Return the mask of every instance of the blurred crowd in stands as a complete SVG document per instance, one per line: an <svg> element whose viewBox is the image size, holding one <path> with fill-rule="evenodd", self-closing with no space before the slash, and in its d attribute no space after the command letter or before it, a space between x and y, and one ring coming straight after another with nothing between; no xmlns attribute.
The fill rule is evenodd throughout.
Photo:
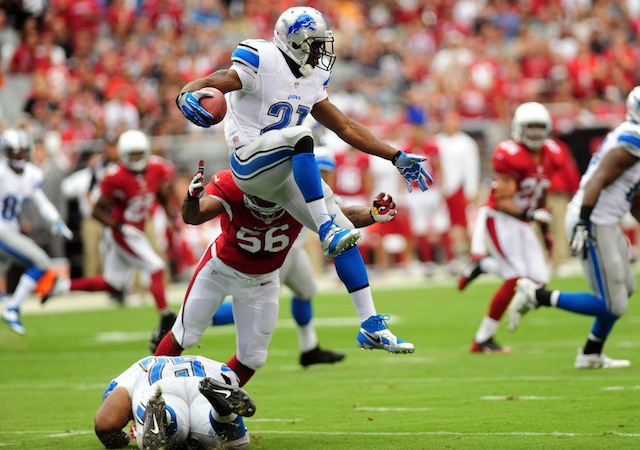
<svg viewBox="0 0 640 450"><path fill-rule="evenodd" d="M41 151L31 158L52 159L60 178L88 165L92 154L101 153L124 130L138 127L160 143L171 137L189 137L218 143L210 150L226 154L221 125L203 130L186 121L175 105L176 95L185 82L230 65L230 54L239 42L249 37L272 39L274 21L286 7L308 4L325 13L335 34L336 64L328 92L333 102L350 115L371 127L382 137L408 151L427 154L436 179L434 188L407 201L402 180L362 154L351 158L349 149L327 137L324 143L339 155L335 187L342 197L368 198L381 190L394 194L407 219L394 221L397 231L369 232L363 246L371 263L381 268L398 263L453 263L452 273L468 254L467 240L475 206L484 201L486 170L494 144L509 137L512 112L522 101L537 101L545 104L553 117L556 136L584 126L608 127L623 119L625 95L640 82L640 2L633 0L363 0L356 1L312 0L305 2L278 0L40 0L22 1L0 0L0 90L5 90L0 110L0 128L16 125L28 127ZM157 149L177 164L176 197L180 201L199 158L194 155L192 164L182 164L164 144ZM176 274L185 269L185 249L203 244L185 231L173 255ZM446 136L474 136L474 141L465 143L478 159L461 154L451 157L453 143ZM574 173L559 181L557 192L568 198L576 187ZM468 207L464 214L447 210L453 195L463 196ZM16 88L27 79L24 95ZM454 121L452 131L446 131L446 121ZM383 242L380 235L392 235Z"/></svg>

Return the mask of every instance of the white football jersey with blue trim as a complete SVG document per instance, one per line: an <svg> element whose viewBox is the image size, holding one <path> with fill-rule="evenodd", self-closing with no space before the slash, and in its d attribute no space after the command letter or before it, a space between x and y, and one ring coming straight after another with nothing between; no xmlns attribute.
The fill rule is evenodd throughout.
<svg viewBox="0 0 640 450"><path fill-rule="evenodd" d="M640 191L640 160L626 170L615 180L601 191L600 195L591 215L591 221L598 225L610 225L617 224L628 211L634 198ZM586 171L581 180L579 189L570 203L569 207L575 210L580 210L586 184L590 180L605 154L614 148L623 148L635 157L640 159L640 125L633 122L626 121L622 123L608 134L597 152L593 156Z"/></svg>
<svg viewBox="0 0 640 450"><path fill-rule="evenodd" d="M228 108L224 123L225 135L231 151L252 142L267 131L300 125L316 103L328 98L326 90L330 79L330 73L317 67L310 76L297 78L293 73L284 56L274 43L264 40L250 39L240 43L233 52L231 69L237 72L243 84L243 89L226 93Z"/></svg>
<svg viewBox="0 0 640 450"><path fill-rule="evenodd" d="M15 230L19 230L19 217L22 211L36 190L41 189L44 177L41 169L29 162L26 163L23 172L19 174L13 171L6 160L0 160L0 222L6 226L8 226Z"/></svg>

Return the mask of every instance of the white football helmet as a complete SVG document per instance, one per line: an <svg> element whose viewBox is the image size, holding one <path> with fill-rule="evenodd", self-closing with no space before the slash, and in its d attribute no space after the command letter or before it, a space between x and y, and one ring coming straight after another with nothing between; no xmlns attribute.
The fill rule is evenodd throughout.
<svg viewBox="0 0 640 450"><path fill-rule="evenodd" d="M626 121L632 121L636 123L640 123L640 86L636 86L628 95L626 101Z"/></svg>
<svg viewBox="0 0 640 450"><path fill-rule="evenodd" d="M539 151L543 143L550 135L552 130L551 117L545 106L536 102L528 102L520 105L515 111L512 123L512 137L515 141L523 143L526 147L533 151Z"/></svg>
<svg viewBox="0 0 640 450"><path fill-rule="evenodd" d="M1 136L0 140L3 152L3 154L7 157L10 167L17 172L22 172L28 159L32 146L32 142L27 132L21 129L11 128L4 131Z"/></svg>
<svg viewBox="0 0 640 450"><path fill-rule="evenodd" d="M136 130L127 130L120 135L117 144L119 158L127 168L134 172L141 172L146 169L151 150L151 146L149 138L142 131Z"/></svg>
<svg viewBox="0 0 640 450"><path fill-rule="evenodd" d="M243 197L245 206L247 206L255 217L263 221L267 224L269 224L283 215L285 211L283 207L274 203L269 202L254 196L245 193Z"/></svg>
<svg viewBox="0 0 640 450"><path fill-rule="evenodd" d="M332 69L336 57L333 51L333 34L324 15L314 8L306 7L293 7L288 9L277 19L274 30L274 41L277 47L294 61L300 68L300 73L304 76L309 76L316 66L328 71Z"/></svg>

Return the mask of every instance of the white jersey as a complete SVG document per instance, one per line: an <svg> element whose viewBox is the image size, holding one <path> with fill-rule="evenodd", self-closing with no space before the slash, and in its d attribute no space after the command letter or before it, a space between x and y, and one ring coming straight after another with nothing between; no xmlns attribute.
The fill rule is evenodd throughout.
<svg viewBox="0 0 640 450"><path fill-rule="evenodd" d="M201 356L184 356L173 357L161 356L150 356L140 359L112 381L104 392L103 399L114 389L120 386L125 388L133 400L134 393L141 390L162 379L178 377L184 377L213 378L224 383L238 385L237 375L230 368L223 364Z"/></svg>
<svg viewBox="0 0 640 450"><path fill-rule="evenodd" d="M231 69L237 71L242 83L242 89L226 93L228 108L224 123L225 135L231 151L250 143L268 131L300 125L316 103L328 98L326 90L331 73L317 67L310 76L296 78L283 55L274 43L265 40L251 39L240 43L233 52Z"/></svg>
<svg viewBox="0 0 640 450"><path fill-rule="evenodd" d="M15 230L19 230L19 217L24 208L36 190L41 189L44 177L42 170L30 162L26 162L23 172L20 175L10 168L6 160L0 160L0 209L1 207L0 221L5 225Z"/></svg>
<svg viewBox="0 0 640 450"><path fill-rule="evenodd" d="M601 191L600 195L591 215L591 221L598 225L610 225L617 224L630 209L631 203L640 190L640 160L626 170L615 180ZM627 121L622 123L608 134L597 152L592 158L586 172L581 179L579 189L570 203L569 208L575 211L579 211L582 201L586 184L590 180L604 155L614 148L623 148L636 158L640 158L640 124Z"/></svg>

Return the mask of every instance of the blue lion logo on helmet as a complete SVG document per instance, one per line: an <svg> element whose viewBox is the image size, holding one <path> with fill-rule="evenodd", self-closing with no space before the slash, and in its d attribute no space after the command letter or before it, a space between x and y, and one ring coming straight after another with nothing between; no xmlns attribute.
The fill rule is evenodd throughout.
<svg viewBox="0 0 640 450"><path fill-rule="evenodd" d="M292 25L288 27L287 36L289 36L292 34L299 34L300 30L305 29L309 29L312 31L316 31L316 27L317 23L310 15L306 14L302 14L297 17L295 21Z"/></svg>

